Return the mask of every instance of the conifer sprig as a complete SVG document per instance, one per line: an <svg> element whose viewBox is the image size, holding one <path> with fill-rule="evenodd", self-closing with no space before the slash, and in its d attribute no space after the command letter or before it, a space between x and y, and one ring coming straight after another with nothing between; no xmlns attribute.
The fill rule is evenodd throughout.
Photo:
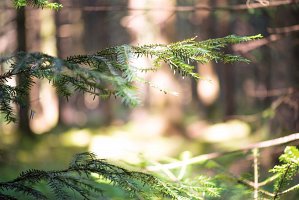
<svg viewBox="0 0 299 200"><path fill-rule="evenodd" d="M54 57L41 53L31 53L19 52L12 56L0 57L0 66L9 65L9 70L0 74L0 112L4 113L6 122L11 122L16 120L13 110L12 103L22 106L30 106L24 104L25 100L29 93L30 88L34 83L32 78L44 79L48 79L56 88L59 94L67 98L76 91L86 92L102 98L108 98L112 96L119 97L124 104L135 106L140 102L136 95L136 91L135 82L143 82L137 74L138 71L155 71L160 68L163 62L167 64L173 70L183 76L189 76L198 80L199 75L194 72L195 65L190 64L195 62L204 63L211 61L222 62L238 62L236 61L248 62L248 60L239 56L223 53L225 47L229 44L244 42L250 40L261 38L261 35L247 37L231 36L199 42L192 38L179 42L166 45L156 44L137 46L122 45L105 49L90 55L82 55L72 56L66 59L62 59ZM154 67L147 69L137 68L131 64L131 60L141 56L152 57ZM11 86L7 84L7 80L19 74L23 74L22 84L15 86Z"/></svg>
<svg viewBox="0 0 299 200"><path fill-rule="evenodd" d="M274 183L274 199L276 199L282 194L284 194L283 190L293 179L299 172L299 150L294 146L287 146L284 151L284 152L279 158L279 159L281 163L280 165L277 165L272 169L269 171L275 174L273 175L277 178L276 179ZM293 190L297 190L299 186L299 183L297 186L291 188ZM289 192L292 190L287 190Z"/></svg>
<svg viewBox="0 0 299 200"><path fill-rule="evenodd" d="M13 0L14 5L17 9L18 8L29 6L34 6L40 8L47 8L57 10L61 9L63 7L62 4L54 2L52 3L47 0Z"/></svg>
<svg viewBox="0 0 299 200"><path fill-rule="evenodd" d="M127 199L150 199L154 197L176 199L186 199L190 200L195 199L202 199L201 197L203 192L209 196L218 196L219 191L206 177L200 177L191 183L189 181L181 182L170 182L142 172L128 170L110 163L105 160L97 159L93 153L82 153L75 156L67 169L63 170L50 171L34 170L29 170L20 174L20 176L13 180L8 182L0 182L0 197L8 199L18 199L18 194L23 194L28 197L32 197L36 199L48 199L47 195L37 189L36 186L43 183L47 184L50 188L56 199L73 199L75 195L85 199L99 199L100 195L105 196L105 190L103 190L97 182L102 180L106 180L106 184L115 186L121 189L127 193Z"/></svg>

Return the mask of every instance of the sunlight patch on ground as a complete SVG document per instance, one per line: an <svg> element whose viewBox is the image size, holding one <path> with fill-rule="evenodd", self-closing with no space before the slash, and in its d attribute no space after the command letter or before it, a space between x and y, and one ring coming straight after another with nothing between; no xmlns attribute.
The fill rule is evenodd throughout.
<svg viewBox="0 0 299 200"><path fill-rule="evenodd" d="M96 153L100 158L105 158L115 160L122 160L133 163L138 163L142 161L142 157L147 159L154 160L160 159L167 156L173 156L176 152L181 143L176 137L170 137L166 138L161 136L155 137L150 138L141 134L131 134L127 132L118 131L114 133L110 136L102 135L95 136L92 141L89 147L89 151Z"/></svg>
<svg viewBox="0 0 299 200"><path fill-rule="evenodd" d="M90 130L86 129L81 129L83 130L71 130L65 133L61 136L61 140L64 145L67 146L71 146L84 147L88 146L91 141L92 137Z"/></svg>
<svg viewBox="0 0 299 200"><path fill-rule="evenodd" d="M151 115L148 113L142 110L135 110L131 117L131 128L130 132L132 132L138 135L141 134L145 137L150 137L162 135L167 130L167 126L168 126L166 118L162 116L158 115Z"/></svg>
<svg viewBox="0 0 299 200"><path fill-rule="evenodd" d="M244 122L237 120L233 120L223 123L219 123L212 125L208 126L210 125L203 123L198 123L198 122L194 124L189 126L189 133L198 139L205 142L216 143L232 141L241 139L246 138L249 136L251 130L248 124Z"/></svg>

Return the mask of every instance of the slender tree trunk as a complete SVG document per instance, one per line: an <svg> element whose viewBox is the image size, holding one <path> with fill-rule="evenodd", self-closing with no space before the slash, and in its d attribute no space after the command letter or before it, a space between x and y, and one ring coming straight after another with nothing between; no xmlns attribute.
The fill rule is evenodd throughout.
<svg viewBox="0 0 299 200"><path fill-rule="evenodd" d="M18 112L19 116L18 128L22 135L22 137L27 136L33 137L33 133L30 127L29 122L29 105L30 101L28 96L23 103L22 107L21 105ZM20 8L17 12L17 51L26 51L26 29L25 24L26 20L25 13L25 8ZM22 84L22 83L25 77L26 78L24 74L22 74L17 77L17 84Z"/></svg>
<svg viewBox="0 0 299 200"><path fill-rule="evenodd" d="M65 56L64 53L62 45L61 38L59 33L59 29L62 22L61 21L62 13L60 13L64 11L58 11L60 12L55 12L55 17L56 35L56 43L57 55L59 58L63 58ZM62 113L62 109L64 101L63 101L62 97L58 97L58 108L59 112L58 117L58 125L62 125L63 124ZM58 0L57 2L60 3L62 3Z"/></svg>
<svg viewBox="0 0 299 200"><path fill-rule="evenodd" d="M231 64L228 64L224 65L223 77L224 81L223 87L224 93L224 103L225 101L224 109L224 113L225 117L227 117L234 114L235 112L235 97L234 99L235 93L235 87L234 89L235 81L235 77L234 79L235 74L234 72L233 65Z"/></svg>
<svg viewBox="0 0 299 200"><path fill-rule="evenodd" d="M109 18L109 12L107 11L102 11L104 12L85 13L83 14L84 24L85 27L88 31L84 33L85 40L84 44L87 51L94 52L98 50L99 49L103 49L109 47L111 43L110 42L110 38L113 33L113 32L109 32L110 28L110 23L106 23L112 18ZM102 123L105 125L110 125L113 119L112 105L110 100L109 99L104 101L100 101L100 105L99 106L101 111L99 113L106 117L104 117ZM88 1L89 5L101 5L101 3L91 0L92 1ZM95 23L96 24L100 27L105 27L104 29L102 28L94 28ZM109 1L108 5L113 5L113 2ZM93 38L93 40L87 38ZM117 31L114 30L114 32L117 32Z"/></svg>
<svg viewBox="0 0 299 200"><path fill-rule="evenodd" d="M224 103L223 108L224 106L224 119L225 119L229 116L235 114L236 106L235 97L236 93L235 86L235 73L234 64L224 64L222 68L222 91ZM233 29L234 24L233 23L231 19L231 17L229 13L221 13L221 14L218 18L218 33L217 37L222 37L230 34ZM224 4L225 5L229 4L227 0L219 0L216 2L220 3L220 2ZM232 53L232 49L228 48L226 53Z"/></svg>

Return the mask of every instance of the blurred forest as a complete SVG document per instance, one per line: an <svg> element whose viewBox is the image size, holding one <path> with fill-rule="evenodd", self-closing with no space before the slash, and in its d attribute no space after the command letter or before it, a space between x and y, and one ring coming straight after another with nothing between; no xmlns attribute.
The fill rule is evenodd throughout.
<svg viewBox="0 0 299 200"><path fill-rule="evenodd" d="M234 150L254 142L285 136L299 131L299 1L295 0L246 1L224 0L86 0L60 0L64 8L58 11L28 7L15 10L10 0L1 0L0 5L0 55L9 55L18 51L42 52L63 58L77 54L89 54L108 47L124 44L136 45L160 43L165 44L195 37L199 40L222 37L234 34L240 36L262 34L263 39L231 46L226 51L233 54L239 54L251 60L249 64L244 63L226 64L221 63L197 64L197 71L203 79L197 81L175 75L166 67L154 73L141 73L140 75L155 86L139 85L138 93L142 104L134 108L126 107L116 98L104 100L82 93L73 94L68 100L60 97L46 80L36 80L28 100L30 107L24 107L18 110L19 119L17 123L6 124L0 115L0 176L3 181L14 178L20 171L31 167L44 169L61 168L69 161L74 153L85 151L95 152L99 157L135 163L180 157L183 152L189 152L192 156L217 151ZM251 171L250 161L229 159L223 161L230 171L239 174ZM268 148L262 152L266 159L261 160L261 165L268 169L276 162L284 147ZM150 59L140 58L132 61L138 67L151 66ZM21 83L22 76L15 80L10 80L12 85ZM167 95L161 92L160 88L170 91ZM5 70L1 65L0 72Z"/></svg>

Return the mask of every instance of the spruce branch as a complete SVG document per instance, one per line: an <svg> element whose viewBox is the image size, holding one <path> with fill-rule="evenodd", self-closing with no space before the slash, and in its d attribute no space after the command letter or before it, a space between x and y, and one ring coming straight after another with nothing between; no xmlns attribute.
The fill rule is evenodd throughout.
<svg viewBox="0 0 299 200"><path fill-rule="evenodd" d="M280 198L278 197L286 192L281 192L283 188L287 186L289 182L293 180L293 179L299 172L299 150L294 146L287 146L284 151L284 152L279 158L281 165L279 165L273 166L275 167L269 171L273 173L278 177L276 178L274 185L274 199ZM296 189L299 187L295 187L291 189L293 190L284 190L287 191L291 191Z"/></svg>
<svg viewBox="0 0 299 200"><path fill-rule="evenodd" d="M11 56L0 56L0 66L6 64L10 66L10 69L0 74L0 112L4 114L5 121L10 122L15 122L16 118L14 113L13 104L21 106L31 106L24 104L30 89L34 83L32 78L47 79L54 86L59 94L67 98L76 91L85 92L104 99L112 96L119 97L124 104L132 106L138 105L139 100L136 94L136 82L147 83L138 76L138 72L144 72L155 71L160 68L163 62L167 64L170 68L184 77L189 76L196 79L200 78L199 74L193 72L195 67L189 63L195 62L204 63L211 61L222 62L248 62L248 60L239 56L223 53L225 48L230 44L238 43L261 38L261 35L243 37L237 36L231 36L203 41L197 41L193 38L170 44L156 44L137 46L122 45L105 49L90 55L78 55L69 57L65 59L54 57L41 53L33 53L19 52ZM132 60L140 56L151 57L154 67L146 69L136 67L132 64ZM6 83L10 79L17 75L22 75L22 83L17 86L11 86Z"/></svg>
<svg viewBox="0 0 299 200"><path fill-rule="evenodd" d="M14 5L17 9L18 8L29 6L34 6L40 8L47 8L57 10L61 9L63 7L62 4L54 2L55 3L52 3L47 0L13 0Z"/></svg>
<svg viewBox="0 0 299 200"><path fill-rule="evenodd" d="M106 184L119 188L128 194L128 199L133 199L139 197L146 199L153 197L162 197L174 199L202 199L200 194L204 191L207 196L219 196L219 189L207 178L203 176L193 180L186 180L179 182L173 182L161 179L149 174L141 172L128 170L110 163L102 159L97 159L93 153L82 153L75 156L67 169L63 170L50 171L34 170L29 170L20 174L20 176L13 180L8 182L0 182L0 197L10 197L10 199L18 199L13 192L38 199L48 199L46 195L34 187L44 182L48 184L56 199L68 199L73 198L71 191L85 199L98 199L98 195L105 195L105 191L100 186L99 181L106 180Z"/></svg>

